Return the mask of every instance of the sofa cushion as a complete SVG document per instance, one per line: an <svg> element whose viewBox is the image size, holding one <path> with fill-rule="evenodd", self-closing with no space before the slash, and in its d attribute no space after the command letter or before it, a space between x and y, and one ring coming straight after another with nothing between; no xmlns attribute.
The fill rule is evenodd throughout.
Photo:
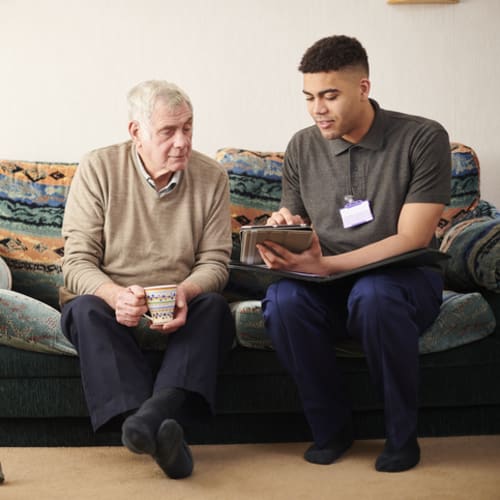
<svg viewBox="0 0 500 500"><path fill-rule="evenodd" d="M32 162L0 160L0 257L4 258L12 273L12 289L16 291L40 300L56 308L58 307L58 287L62 284L61 259L63 252L63 240L61 234L61 228L66 199L70 184L76 170L76 164Z"/></svg>
<svg viewBox="0 0 500 500"><path fill-rule="evenodd" d="M12 286L12 278L11 274L10 269L6 263L1 257L0 259L0 289L8 289L10 290Z"/></svg>
<svg viewBox="0 0 500 500"><path fill-rule="evenodd" d="M40 301L14 291L1 289L0 294L0 344L21 349L45 353L76 355L76 351L72 345L64 336L60 327L60 312L52 307Z"/></svg>
<svg viewBox="0 0 500 500"><path fill-rule="evenodd" d="M217 161L227 169L230 185L230 193L233 246L232 259L239 260L240 251L239 230L242 225L253 224L263 224L271 213L279 208L279 204L281 197L281 186L283 153L277 152L263 152L232 148L224 148L218 150L215 157Z"/></svg>
<svg viewBox="0 0 500 500"><path fill-rule="evenodd" d="M421 354L443 351L479 340L493 333L496 326L496 319L490 306L483 296L478 292L462 294L454 291L445 290L443 294L443 302L438 316L431 327L420 337L419 348Z"/></svg>
<svg viewBox="0 0 500 500"><path fill-rule="evenodd" d="M500 218L483 217L463 221L453 226L445 236L439 248L453 257L448 260L445 272L445 282L447 287L459 291L472 291L480 287L500 293Z"/></svg>
<svg viewBox="0 0 500 500"><path fill-rule="evenodd" d="M436 235L439 240L449 229L453 225L461 220L470 216L479 204L480 196L480 190L479 186L480 178L480 167L478 157L472 148L458 143L451 143L451 159L452 163L451 180L451 198L442 215Z"/></svg>
<svg viewBox="0 0 500 500"><path fill-rule="evenodd" d="M484 216L495 217L496 210L494 206L481 199L480 186L480 166L478 158L475 152L471 147L458 143L451 142L451 186L450 201L444 210L436 232L436 236L440 241L450 228L462 221Z"/></svg>
<svg viewBox="0 0 500 500"><path fill-rule="evenodd" d="M63 334L60 325L60 311L40 301L11 290L0 289L0 344L20 349L43 353L77 355L76 350ZM133 329L133 334L141 348L148 350L164 350L168 342L168 337L160 332L148 328L149 323L146 319L142 319L138 327Z"/></svg>
<svg viewBox="0 0 500 500"><path fill-rule="evenodd" d="M478 340L490 334L494 331L496 323L494 315L488 303L479 292L463 294L446 290L443 294L443 302L438 317L431 327L419 339L419 350L421 354L442 351ZM261 304L259 300L231 302L230 306L235 319L237 340L240 345L247 348L273 350L271 341L266 332L262 316ZM336 346L337 355L343 357L354 357L363 355L361 348L356 342L346 340Z"/></svg>

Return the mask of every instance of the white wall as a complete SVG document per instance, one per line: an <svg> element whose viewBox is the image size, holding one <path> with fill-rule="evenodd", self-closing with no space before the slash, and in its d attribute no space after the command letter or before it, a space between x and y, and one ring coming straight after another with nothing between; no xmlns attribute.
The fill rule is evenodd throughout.
<svg viewBox="0 0 500 500"><path fill-rule="evenodd" d="M457 4L390 5L383 0L21 0L0 0L0 158L59 161L78 161L85 151L127 138L125 94L138 81L153 78L171 79L185 89L194 101L196 116L195 147L212 156L218 147L228 146L266 150L283 150L293 132L310 123L301 93L301 77L296 68L304 50L319 38L335 33L357 36L368 51L371 66L372 94L384 107L435 118L447 128L451 138L475 147L482 164L482 196L500 207L500 154L495 144L499 134L498 117L500 109L497 92L500 75L499 0L462 0Z"/></svg>

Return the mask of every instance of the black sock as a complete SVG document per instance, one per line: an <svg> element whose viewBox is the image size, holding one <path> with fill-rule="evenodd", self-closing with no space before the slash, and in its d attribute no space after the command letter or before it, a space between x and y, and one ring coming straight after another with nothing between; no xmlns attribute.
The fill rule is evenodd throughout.
<svg viewBox="0 0 500 500"><path fill-rule="evenodd" d="M194 466L192 456L189 448L184 439L183 431L180 425L173 419L165 419L161 425L157 434L157 447L156 452L153 456L160 467L167 476L173 479L180 479L191 475Z"/></svg>
<svg viewBox="0 0 500 500"><path fill-rule="evenodd" d="M164 420L176 412L186 399L186 391L178 388L165 388L156 392L148 399L144 402L135 414L127 418L123 424L122 429L122 443L130 450L136 453L147 453L153 455L156 451L156 435L161 424Z"/></svg>
<svg viewBox="0 0 500 500"><path fill-rule="evenodd" d="M420 450L417 439L416 434L412 434L405 444L399 448L395 448L389 438L386 442L383 450L377 459L375 465L376 470L382 472L401 472L412 468L418 464L420 460Z"/></svg>
<svg viewBox="0 0 500 500"><path fill-rule="evenodd" d="M353 442L353 431L351 422L349 421L344 427L343 429L334 435L326 445L320 447L314 444L304 452L304 458L309 462L323 465L327 465L332 463L340 457L346 450L350 448Z"/></svg>

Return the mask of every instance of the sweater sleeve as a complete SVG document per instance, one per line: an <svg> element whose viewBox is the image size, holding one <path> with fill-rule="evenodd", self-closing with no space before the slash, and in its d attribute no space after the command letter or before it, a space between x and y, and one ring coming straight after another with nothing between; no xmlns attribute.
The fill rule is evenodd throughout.
<svg viewBox="0 0 500 500"><path fill-rule="evenodd" d="M230 257L232 243L231 236L231 225L229 195L229 180L227 174L219 168L219 180L215 184L213 195L207 198L207 214L206 223L195 256L195 263L190 274L186 280L196 284L204 291L222 291L228 279L228 264Z"/></svg>
<svg viewBox="0 0 500 500"><path fill-rule="evenodd" d="M91 153L82 159L71 185L65 209L62 232L65 242L63 265L64 284L66 289L76 295L93 294L100 285L112 281L100 268L103 256L104 243L103 238L105 195L105 177L97 174L94 162L97 161Z"/></svg>

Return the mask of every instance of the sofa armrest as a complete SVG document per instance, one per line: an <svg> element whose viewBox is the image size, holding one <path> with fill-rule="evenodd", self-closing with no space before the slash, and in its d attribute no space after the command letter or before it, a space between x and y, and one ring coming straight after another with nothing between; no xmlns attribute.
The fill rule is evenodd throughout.
<svg viewBox="0 0 500 500"><path fill-rule="evenodd" d="M463 221L453 226L445 235L439 248L451 256L445 268L445 287L458 291L472 291L484 289L500 293L500 217L481 217Z"/></svg>

